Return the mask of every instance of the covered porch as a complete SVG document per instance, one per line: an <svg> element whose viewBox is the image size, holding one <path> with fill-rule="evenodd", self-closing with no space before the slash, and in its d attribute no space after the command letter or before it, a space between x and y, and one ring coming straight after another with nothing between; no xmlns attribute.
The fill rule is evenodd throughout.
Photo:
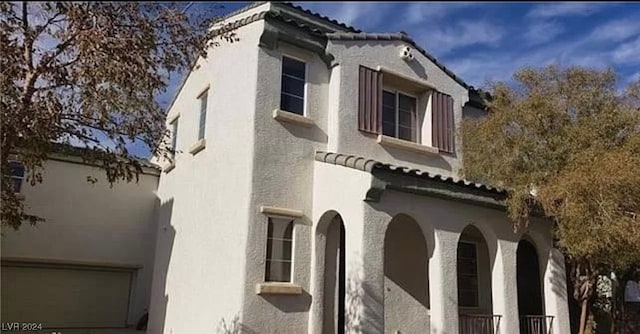
<svg viewBox="0 0 640 334"><path fill-rule="evenodd" d="M316 157L316 174L314 182L314 228L311 293L314 297L310 314L310 333L430 333L491 334L496 333L557 334L569 332L563 259L551 246L551 227L544 221L533 221L526 233L515 234L501 206L506 194L498 190L437 177L417 171L410 171L360 158L320 152Z"/></svg>

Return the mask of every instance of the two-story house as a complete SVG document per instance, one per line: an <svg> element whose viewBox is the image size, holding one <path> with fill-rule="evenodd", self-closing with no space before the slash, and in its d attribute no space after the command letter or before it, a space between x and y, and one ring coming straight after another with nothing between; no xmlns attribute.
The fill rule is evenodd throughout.
<svg viewBox="0 0 640 334"><path fill-rule="evenodd" d="M209 58L200 59L186 78L168 112L167 125L172 131L173 160L159 162L163 167L157 192L161 203L157 213L159 226L150 311L149 333L568 333L568 311L563 256L552 246L552 226L547 220L534 220L525 233L514 233L504 209L506 191L466 181L460 177L462 139L457 130L464 113L477 114L474 90L403 33L367 33L293 5L269 2L254 4L228 15L213 27L219 31L234 29L239 42L211 48Z"/></svg>

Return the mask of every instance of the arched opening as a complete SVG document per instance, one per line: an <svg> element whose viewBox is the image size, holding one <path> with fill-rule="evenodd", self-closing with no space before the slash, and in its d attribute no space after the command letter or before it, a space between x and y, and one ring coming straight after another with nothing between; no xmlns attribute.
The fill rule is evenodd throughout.
<svg viewBox="0 0 640 334"><path fill-rule="evenodd" d="M385 327L389 332L412 333L426 333L430 332L429 311L429 296L428 265L429 257L426 242L421 228L411 217L404 215L398 215L392 219L386 231L384 245L384 307Z"/></svg>
<svg viewBox="0 0 640 334"><path fill-rule="evenodd" d="M324 307L323 312L323 334L345 334L345 298L346 294L345 253L345 228L340 214L336 214L328 225L325 234L325 264L323 289L324 293L323 302Z"/></svg>
<svg viewBox="0 0 640 334"><path fill-rule="evenodd" d="M518 309L520 317L520 332L523 334L542 334L547 332L547 320L544 316L540 269L537 251L535 247L530 241L524 239L519 242L517 250L517 279Z"/></svg>
<svg viewBox="0 0 640 334"><path fill-rule="evenodd" d="M494 333L500 321L492 314L493 307L492 302L491 266L488 246L481 232L476 227L469 225L462 231L457 248L457 274L458 300L460 324L460 334L470 333L485 334Z"/></svg>

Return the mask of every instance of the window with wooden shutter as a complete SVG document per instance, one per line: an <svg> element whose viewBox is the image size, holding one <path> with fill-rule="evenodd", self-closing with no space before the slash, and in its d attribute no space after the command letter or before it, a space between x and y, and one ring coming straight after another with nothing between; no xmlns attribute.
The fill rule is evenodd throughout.
<svg viewBox="0 0 640 334"><path fill-rule="evenodd" d="M360 131L378 134L380 133L382 121L382 73L378 71L362 66L359 67L359 94L358 117L358 128Z"/></svg>
<svg viewBox="0 0 640 334"><path fill-rule="evenodd" d="M451 96L438 92L433 92L432 97L432 145L441 151L449 153L454 153L455 149L454 141L455 127L453 107L453 100Z"/></svg>

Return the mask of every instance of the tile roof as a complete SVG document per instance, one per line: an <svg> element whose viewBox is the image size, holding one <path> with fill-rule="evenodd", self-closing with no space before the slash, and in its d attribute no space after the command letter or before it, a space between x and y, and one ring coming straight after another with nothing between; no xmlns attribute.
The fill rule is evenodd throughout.
<svg viewBox="0 0 640 334"><path fill-rule="evenodd" d="M502 195L507 195L506 190L499 188L477 183L462 179L456 179L437 174L433 174L422 170L399 166L353 155L344 154L321 151L316 151L315 156L316 161L324 162L356 169L371 173L375 170L384 170L403 174L409 176L417 177L427 179L438 182L455 185L471 189L479 190Z"/></svg>
<svg viewBox="0 0 640 334"><path fill-rule="evenodd" d="M267 16L283 21L315 34L323 34L328 40L359 40L402 41L409 44L431 61L455 81L466 89L473 89L473 86L468 84L440 62L432 55L414 41L410 36L403 32L397 33L367 33L338 21L303 8L303 7L287 2L274 2L274 4L280 4L312 18L319 19L340 28L332 32L328 32L311 26L302 21L298 18L292 17L286 13L281 13L273 11L267 11L255 14L249 17L225 25L224 30L231 30L258 20L262 19ZM222 18L225 19L248 10L256 7L267 2L256 2L231 13ZM341 29L346 31L339 31Z"/></svg>
<svg viewBox="0 0 640 334"><path fill-rule="evenodd" d="M354 27L338 21L336 20L311 11L302 7L289 2L281 2L281 3L297 10L304 13L320 19L327 22L335 25L347 30L351 32L358 33L362 31Z"/></svg>
<svg viewBox="0 0 640 334"><path fill-rule="evenodd" d="M299 13L308 16L324 21L324 22L335 26L338 28L351 32L361 32L361 30L354 28L354 27L325 16L289 2L272 2L273 4L280 5L293 9ZM263 4L267 3L267 1L257 1L250 4L239 9L222 16L213 22L216 23L224 20L236 15L257 7Z"/></svg>

